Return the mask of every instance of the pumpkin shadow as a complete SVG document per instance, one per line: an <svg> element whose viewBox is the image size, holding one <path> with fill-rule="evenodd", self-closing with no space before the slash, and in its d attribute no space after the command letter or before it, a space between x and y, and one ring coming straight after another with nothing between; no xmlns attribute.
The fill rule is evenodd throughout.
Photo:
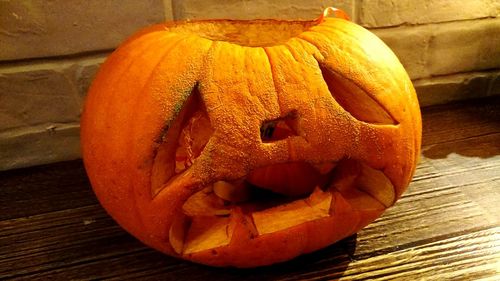
<svg viewBox="0 0 500 281"><path fill-rule="evenodd" d="M456 154L471 158L490 158L500 154L500 96L469 101L429 107L422 110L423 120L423 145L422 153L424 157L431 159L442 159L446 158L451 154Z"/></svg>
<svg viewBox="0 0 500 281"><path fill-rule="evenodd" d="M357 235L355 234L340 241L330 246L312 253L302 255L292 260L285 262L268 266L249 269L227 268L216 268L200 265L191 265L197 268L192 269L200 275L206 275L206 280L275 280L279 279L294 280L325 278L329 280L340 278L347 268L352 259L356 246Z"/></svg>

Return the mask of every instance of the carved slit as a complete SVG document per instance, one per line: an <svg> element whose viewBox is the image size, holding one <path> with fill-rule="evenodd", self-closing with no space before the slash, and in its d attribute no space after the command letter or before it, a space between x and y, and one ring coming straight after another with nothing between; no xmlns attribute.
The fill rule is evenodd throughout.
<svg viewBox="0 0 500 281"><path fill-rule="evenodd" d="M332 96L342 108L351 114L356 119L367 123L378 124L385 124L396 125L398 123L387 110L365 91L353 82L337 73L326 68L327 67L320 66L321 71L325 81Z"/></svg>
<svg viewBox="0 0 500 281"><path fill-rule="evenodd" d="M154 161L151 178L151 187L152 195L155 196L170 180L190 167L201 153L213 133L211 124L197 87L196 85L189 97L184 103L177 116L166 128L161 138Z"/></svg>

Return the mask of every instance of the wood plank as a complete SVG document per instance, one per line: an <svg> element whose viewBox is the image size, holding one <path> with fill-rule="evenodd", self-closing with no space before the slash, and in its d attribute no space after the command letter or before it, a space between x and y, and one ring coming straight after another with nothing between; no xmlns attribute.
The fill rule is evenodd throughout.
<svg viewBox="0 0 500 281"><path fill-rule="evenodd" d="M486 229L441 240L406 249L351 262L346 270L341 274L328 268L318 271L280 280L320 280L340 278L340 280L459 280L477 280L481 278L498 277L500 273L500 226Z"/></svg>
<svg viewBox="0 0 500 281"><path fill-rule="evenodd" d="M26 228L30 231L21 231L1 236L0 241L0 279L37 272L42 272L60 267L82 262L146 249L143 245L126 233L105 214L100 206L93 206L96 211L89 217L89 208L84 208L88 212L86 216L77 216L82 213L82 208L72 209L49 214L39 215L30 219L30 223L24 223L18 219L14 221L2 222L2 224L18 224L17 230ZM45 227L43 222L48 222L47 217L60 216L56 226Z"/></svg>
<svg viewBox="0 0 500 281"><path fill-rule="evenodd" d="M433 106L422 109L423 131L423 146L434 144L450 141L454 141L470 137L487 135L491 133L498 133L500 125L500 96L490 98L451 104L440 106Z"/></svg>
<svg viewBox="0 0 500 281"><path fill-rule="evenodd" d="M73 208L84 206L98 203L90 187L81 161L66 162L11 171L6 171L0 172L0 221L15 218L26 217L42 213Z"/></svg>
<svg viewBox="0 0 500 281"><path fill-rule="evenodd" d="M303 256L289 262L268 267L252 269L213 268L182 261L173 258L167 257L162 254L146 248L128 253L119 254L115 251L115 255L104 256L90 260L68 263L52 269L16 276L16 280L31 280L35 279L50 280L98 280L184 280L188 281L203 280L272 280L318 270L327 265L341 272L346 268L350 260L348 255L344 253L344 242L317 252Z"/></svg>
<svg viewBox="0 0 500 281"><path fill-rule="evenodd" d="M142 275L147 274L152 274L166 271L170 272L191 266L190 264L179 262L173 259L167 258L160 253L144 248L144 249L126 253L123 255L116 255L97 258L83 262L64 265L50 270L37 273L33 273L16 277L16 280L101 280L105 279L109 280L115 278L122 280L126 279L129 280L134 278L138 272Z"/></svg>
<svg viewBox="0 0 500 281"><path fill-rule="evenodd" d="M56 228L62 226L82 223L80 224L87 225L92 224L101 220L102 219L110 220L111 218L105 213L100 205L89 205L91 206L80 207L36 215L31 216L0 221L0 239L9 236L20 235L32 232L42 232L50 228Z"/></svg>
<svg viewBox="0 0 500 281"><path fill-rule="evenodd" d="M92 206L95 211L89 216L81 217L83 212L90 208L80 208L61 211L44 215L40 215L32 217L27 224L25 219L17 219L1 222L0 227L6 226L6 230L0 237L0 245L4 245L0 248L0 265L6 260L11 259L15 257L34 256L39 253L43 253L63 247L67 244L73 244L77 241L85 241L89 239L93 239L95 235L100 235L104 236L111 235L121 232L121 230L102 210L101 206ZM52 220L50 219L58 215L57 219Z"/></svg>
<svg viewBox="0 0 500 281"><path fill-rule="evenodd" d="M458 278L469 280L473 280L478 278L498 276L500 268L500 228L496 227L494 228L466 234L442 240L377 257L372 257L352 264L353 271L348 270L344 273L345 279L357 280L366 278L366 272L362 272L367 268L373 269L374 264L380 265L377 269L368 273L371 278L378 278L381 280L388 280L392 279L407 280L423 279L425 278L437 280L455 280ZM386 265L386 268L380 267L381 264ZM471 272L470 268L474 268L474 272Z"/></svg>

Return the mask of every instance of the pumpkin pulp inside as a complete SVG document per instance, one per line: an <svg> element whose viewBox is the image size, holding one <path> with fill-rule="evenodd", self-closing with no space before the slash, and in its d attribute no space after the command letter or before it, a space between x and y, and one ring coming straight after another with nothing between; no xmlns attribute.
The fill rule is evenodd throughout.
<svg viewBox="0 0 500 281"><path fill-rule="evenodd" d="M329 218L333 212L335 201L335 195L340 195L355 209L362 211L382 211L393 204L395 198L394 187L384 173L355 160L341 159L335 161L320 163L292 162L275 164L254 169L244 178L234 181L219 180L207 185L189 197L182 207L182 216L176 218L169 231L171 245L178 254L186 255L229 245L238 219L245 221L253 237L277 232L306 223ZM167 155L171 160L163 160L176 163L170 167L170 177L175 178L190 168L203 151L213 133L212 127L208 115L195 94L183 109L175 124L170 129L177 133L173 136L178 146L166 145L171 152L166 154L160 149L158 155ZM295 136L293 118L285 118L261 124L261 138L263 142L271 142Z"/></svg>
<svg viewBox="0 0 500 281"><path fill-rule="evenodd" d="M249 24L250 21L238 20L212 20L206 21L189 22L189 24L181 23L176 24L170 28L170 31L178 33L186 33L196 35L214 41L223 41L237 44L241 46L256 47L264 47L282 44L302 33L318 23L317 21L300 21L254 20Z"/></svg>

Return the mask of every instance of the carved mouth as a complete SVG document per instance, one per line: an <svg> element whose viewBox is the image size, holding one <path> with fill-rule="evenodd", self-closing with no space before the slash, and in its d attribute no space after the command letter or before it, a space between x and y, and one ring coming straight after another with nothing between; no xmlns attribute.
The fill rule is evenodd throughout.
<svg viewBox="0 0 500 281"><path fill-rule="evenodd" d="M342 160L337 163L325 163L314 165L296 162L270 166L259 169L256 173L250 173L248 177L237 182L219 181L209 185L193 195L183 204L182 211L185 216L172 225L170 232L170 241L177 253L187 255L228 245L232 238L231 217L244 215L249 221L248 227L254 237L278 232L305 223L333 216L334 193L340 194L354 209L361 211L383 210L392 205L395 199L394 187L384 173L355 160ZM297 187L301 188L301 192L290 191ZM301 179L307 179L310 181L296 182ZM296 169L302 167L302 172Z"/></svg>

